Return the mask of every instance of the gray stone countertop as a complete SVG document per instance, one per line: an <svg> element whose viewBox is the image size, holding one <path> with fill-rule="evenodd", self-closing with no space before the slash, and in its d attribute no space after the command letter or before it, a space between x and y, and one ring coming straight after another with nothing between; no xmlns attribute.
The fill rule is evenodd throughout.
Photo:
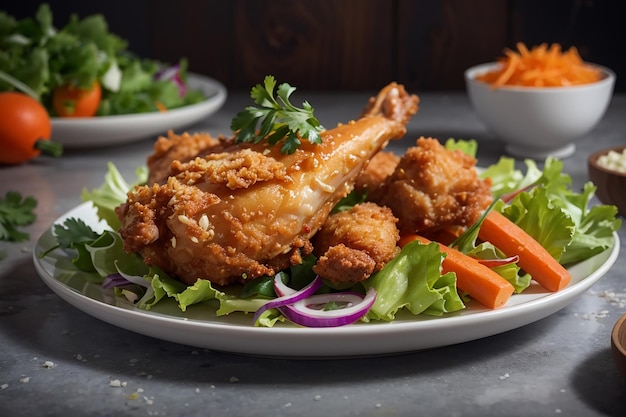
<svg viewBox="0 0 626 417"><path fill-rule="evenodd" d="M428 350L388 356L310 360L246 356L172 343L127 331L90 316L59 298L39 277L33 265L32 251L38 237L62 214L81 203L80 190L100 186L109 160L129 179L151 151L153 137L123 145L91 149L67 149L63 158L40 158L20 166L0 167L0 195L11 189L38 198L37 221L26 229L31 240L21 243L0 242L0 247L7 255L0 265L0 415L11 416L400 416L626 416L626 381L617 373L610 351L610 332L617 319L626 312L625 234L623 226L619 233L622 253L607 274L575 301L550 316L520 328L470 342ZM505 149L475 116L464 92L421 94L420 111L409 124L407 138L392 145L392 150L408 146L419 136L473 138L479 141L479 165L495 162ZM587 181L586 157L593 151L626 142L626 95L616 95L601 123L577 143L577 153L564 160L564 171L572 176L575 188ZM302 93L315 107L318 118L327 126L357 117L369 93ZM231 117L250 101L247 93L231 93L221 111L188 129L228 135Z"/></svg>

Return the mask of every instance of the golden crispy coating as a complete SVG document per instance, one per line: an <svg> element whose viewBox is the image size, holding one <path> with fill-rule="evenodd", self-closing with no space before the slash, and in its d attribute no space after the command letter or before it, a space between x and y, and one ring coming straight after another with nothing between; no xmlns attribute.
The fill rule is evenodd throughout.
<svg viewBox="0 0 626 417"><path fill-rule="evenodd" d="M375 200L386 178L393 173L400 160L399 156L391 152L381 151L373 157L367 166L361 173L357 179L355 185L355 189L360 192L366 192L371 200Z"/></svg>
<svg viewBox="0 0 626 417"><path fill-rule="evenodd" d="M398 220L389 209L370 202L356 205L349 210L333 214L327 220L314 238L314 252L319 258L313 269L316 273L333 282L356 282L366 279L373 273L382 269L384 265L396 256L399 250L396 243L399 239L399 232L396 224Z"/></svg>
<svg viewBox="0 0 626 417"><path fill-rule="evenodd" d="M420 137L417 141L416 146L409 148L398 164L394 172L386 179L381 194L374 199L378 204L388 206L399 219L399 227L403 233L419 233L428 236L442 229L458 226L465 227L474 223L493 200L490 188L490 181L480 179L475 169L476 159L461 152L446 150L436 139Z"/></svg>
<svg viewBox="0 0 626 417"><path fill-rule="evenodd" d="M190 134L186 132L179 135L175 134L170 130L167 137L162 136L157 139L154 145L154 151L147 159L147 165L149 172L148 184L164 181L170 174L170 167L173 161L186 162L200 155L212 152L218 152L220 148L226 145L226 139L222 138L215 138L206 133L198 133Z"/></svg>

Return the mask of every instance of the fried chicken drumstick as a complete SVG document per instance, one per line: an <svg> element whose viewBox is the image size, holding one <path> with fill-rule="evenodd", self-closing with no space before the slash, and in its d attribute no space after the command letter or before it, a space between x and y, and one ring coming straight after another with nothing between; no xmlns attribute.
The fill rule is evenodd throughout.
<svg viewBox="0 0 626 417"><path fill-rule="evenodd" d="M146 263L157 266L190 285L202 277L221 286L265 275L272 275L290 265L299 263L313 248L310 240L326 220L333 206L353 189L356 178L372 157L391 140L401 138L406 132L406 124L417 111L418 97L408 94L401 85L392 82L370 100L363 114L359 119L323 132L320 145L305 143L292 154L282 154L278 146L271 147L263 141L256 144L221 144L216 152L201 153L194 158L184 158L172 160L166 179L136 188L128 194L128 200L116 210L122 222L121 233L126 251L140 253ZM185 154L169 151L163 155Z"/></svg>

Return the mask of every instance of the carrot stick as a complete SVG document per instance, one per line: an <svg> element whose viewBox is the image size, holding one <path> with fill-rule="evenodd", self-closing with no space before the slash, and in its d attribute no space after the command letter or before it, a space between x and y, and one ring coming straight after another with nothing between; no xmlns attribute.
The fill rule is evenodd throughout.
<svg viewBox="0 0 626 417"><path fill-rule="evenodd" d="M496 272L472 258L455 249L439 243L441 251L447 254L442 263L442 273L455 272L457 279L457 287L482 304L489 308L494 309L501 307L508 301L514 291L514 287ZM411 240L419 240L423 245L432 242L428 239L418 235L411 235L404 238L401 242L406 243Z"/></svg>
<svg viewBox="0 0 626 417"><path fill-rule="evenodd" d="M522 229L499 212L491 210L484 219L479 232L479 238L483 240L488 241L501 250L508 256L519 256L519 266L532 276L532 278L549 291L558 291L566 287L571 280L571 274L537 241Z"/></svg>

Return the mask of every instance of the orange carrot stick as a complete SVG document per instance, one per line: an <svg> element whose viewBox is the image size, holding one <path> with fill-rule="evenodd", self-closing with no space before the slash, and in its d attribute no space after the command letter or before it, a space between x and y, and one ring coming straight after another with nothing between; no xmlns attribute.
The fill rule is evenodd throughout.
<svg viewBox="0 0 626 417"><path fill-rule="evenodd" d="M439 243L441 251L447 254L442 263L442 273L455 272L457 279L457 287L482 304L489 308L494 309L501 307L508 301L514 291L513 285L487 266L481 264L475 259L470 257L455 249ZM432 242L428 239L418 235L410 235L403 238L400 242L405 244L412 240L419 240L423 245Z"/></svg>
<svg viewBox="0 0 626 417"><path fill-rule="evenodd" d="M566 287L571 280L571 274L538 242L522 229L499 212L492 210L485 217L479 232L479 238L483 240L488 241L501 250L508 256L519 255L518 265L533 277L532 278L549 291L558 291Z"/></svg>

